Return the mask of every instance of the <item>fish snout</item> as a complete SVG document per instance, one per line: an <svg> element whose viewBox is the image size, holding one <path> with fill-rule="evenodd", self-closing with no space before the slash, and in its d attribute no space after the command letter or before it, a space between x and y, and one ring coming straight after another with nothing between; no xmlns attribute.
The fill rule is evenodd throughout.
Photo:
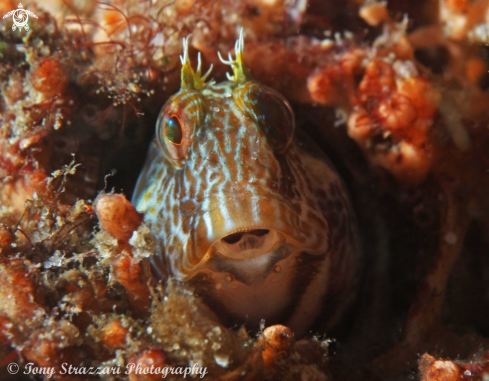
<svg viewBox="0 0 489 381"><path fill-rule="evenodd" d="M205 206L197 209L193 215L188 217L188 226L195 226L191 233L189 249L181 262L181 276L185 277L201 269L209 258L216 255L233 260L254 260L271 253L284 245L295 250L299 250L315 256L326 254L330 250L329 239L329 227L325 217L320 211L304 203L294 205L280 197L271 195L266 196L241 195L237 196L208 200Z"/></svg>
<svg viewBox="0 0 489 381"><path fill-rule="evenodd" d="M218 251L223 256L235 259L252 259L266 254L274 250L277 245L282 241L280 235L276 230L264 229L253 229L227 235L219 240L213 245L214 249Z"/></svg>

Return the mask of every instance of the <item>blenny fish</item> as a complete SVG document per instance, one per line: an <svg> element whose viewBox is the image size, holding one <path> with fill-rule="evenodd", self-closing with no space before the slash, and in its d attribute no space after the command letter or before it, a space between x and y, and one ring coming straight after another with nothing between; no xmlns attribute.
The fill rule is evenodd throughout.
<svg viewBox="0 0 489 381"><path fill-rule="evenodd" d="M206 305L226 324L243 324L254 329L263 318L267 325L280 323L288 326L298 335L303 334L319 316L327 328L337 323L355 295L358 283L361 253L355 220L345 186L325 154L300 131L295 131L295 117L291 106L280 93L253 80L243 61L244 42L242 32L235 46L236 59L222 60L234 73L223 83L205 82L209 74L201 75L200 54L197 70L193 71L188 54L188 39L184 41L180 91L171 97L162 108L156 124L156 134L133 196L133 202L139 212L144 212L157 239L158 254L154 256L153 263L163 278L166 274L191 286Z"/></svg>

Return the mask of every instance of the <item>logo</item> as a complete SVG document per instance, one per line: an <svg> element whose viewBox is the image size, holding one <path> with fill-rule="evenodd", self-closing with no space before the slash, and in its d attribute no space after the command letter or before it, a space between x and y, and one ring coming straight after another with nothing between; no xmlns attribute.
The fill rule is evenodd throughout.
<svg viewBox="0 0 489 381"><path fill-rule="evenodd" d="M17 27L21 31L23 27L27 32L29 30L29 26L27 25L28 21L29 15L37 19L38 18L34 13L23 8L22 2L18 4L18 9L9 12L2 18L4 19L10 16L12 16L13 20L12 30L15 31Z"/></svg>

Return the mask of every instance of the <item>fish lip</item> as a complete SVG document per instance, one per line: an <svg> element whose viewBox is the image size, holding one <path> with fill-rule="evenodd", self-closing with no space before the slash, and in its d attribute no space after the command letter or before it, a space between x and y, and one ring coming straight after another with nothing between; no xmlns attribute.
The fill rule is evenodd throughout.
<svg viewBox="0 0 489 381"><path fill-rule="evenodd" d="M295 241L296 247L300 247L314 255L321 255L326 253L330 250L329 226L325 216L320 211L305 203L299 201L301 216L297 213L291 201L285 200L279 195L268 192L264 195L257 196L255 191L253 196L249 191L225 195L223 203L222 198L211 198L207 203L202 203L190 214L186 218L185 223L190 227L190 237L191 243L185 253L180 253L181 257L179 274L182 278L187 276L209 258L209 249L218 241L231 234L258 229L264 229L275 230ZM222 212L224 203L228 213ZM226 215L234 217L230 220L226 219ZM310 220L306 221L302 216L308 216ZM242 214L243 209L247 211L246 215ZM255 219L249 216L254 215Z"/></svg>
<svg viewBox="0 0 489 381"><path fill-rule="evenodd" d="M264 241L259 249L247 250L241 250L239 253L231 249L234 253L229 256L229 245L223 242L227 235L210 246L206 254L212 257L220 257L225 258L228 260L236 260L240 261L245 260L252 260L259 257L262 257L273 252L281 246L287 243L287 240L291 238L274 229L265 229L269 231L265 235ZM241 233L249 231L254 231L257 229L244 229Z"/></svg>

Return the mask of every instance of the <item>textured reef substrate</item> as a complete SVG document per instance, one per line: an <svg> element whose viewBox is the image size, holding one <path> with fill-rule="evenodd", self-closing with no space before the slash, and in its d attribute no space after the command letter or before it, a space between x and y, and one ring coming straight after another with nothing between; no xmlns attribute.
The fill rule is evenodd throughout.
<svg viewBox="0 0 489 381"><path fill-rule="evenodd" d="M419 379L428 380L482 379L486 370L488 325L488 205L488 102L488 1L389 1L385 3L358 0L264 1L96 1L28 1L23 6L39 17L29 19L29 31L13 31L11 17L0 22L0 324L0 379L17 380L5 367L12 362L55 368L58 380L87 380L87 375L59 375L63 362L77 366L193 366L207 367L207 379L354 380ZM205 69L214 64L213 78L223 81L227 69L216 56L231 51L242 26L245 32L245 61L253 77L283 93L293 104L299 128L305 130L328 153L350 189L359 220L366 258L360 298L337 332L322 332L320 320L306 338L295 338L286 326L264 326L260 332L248 332L242 327L225 327L209 318L191 290L176 282L163 286L152 279L148 258L154 252L154 236L129 202L161 105L179 88L182 39L190 34L191 60L201 52ZM0 15L19 7L12 0L0 0ZM161 375L130 375L131 380L161 379ZM127 375L101 375L92 379L128 379Z"/></svg>

